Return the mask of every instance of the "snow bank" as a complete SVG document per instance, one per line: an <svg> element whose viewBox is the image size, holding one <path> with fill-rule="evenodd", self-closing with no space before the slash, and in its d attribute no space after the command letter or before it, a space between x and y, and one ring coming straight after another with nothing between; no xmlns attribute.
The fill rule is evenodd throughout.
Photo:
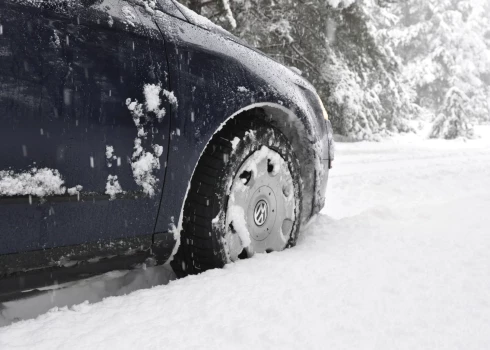
<svg viewBox="0 0 490 350"><path fill-rule="evenodd" d="M280 253L262 254L203 274L174 281L167 285L139 291L124 296L107 298L99 303L56 308L34 320L22 321L0 329L0 346L2 350L81 348L217 349L458 349L490 349L490 281L488 277L490 242L488 237L490 193L490 126L481 139L465 141L422 140L409 136L379 143L339 143L336 164L330 176L326 210L305 228L296 247ZM38 305L24 299L22 305ZM5 305L0 313L9 313Z"/></svg>

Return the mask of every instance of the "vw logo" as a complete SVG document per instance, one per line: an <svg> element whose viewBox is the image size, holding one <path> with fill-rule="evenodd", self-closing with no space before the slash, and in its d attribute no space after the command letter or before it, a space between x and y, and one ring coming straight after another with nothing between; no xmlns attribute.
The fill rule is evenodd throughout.
<svg viewBox="0 0 490 350"><path fill-rule="evenodd" d="M254 212L254 220L256 225L258 226L262 226L266 222L268 214L268 204L264 200L260 200L256 205Z"/></svg>

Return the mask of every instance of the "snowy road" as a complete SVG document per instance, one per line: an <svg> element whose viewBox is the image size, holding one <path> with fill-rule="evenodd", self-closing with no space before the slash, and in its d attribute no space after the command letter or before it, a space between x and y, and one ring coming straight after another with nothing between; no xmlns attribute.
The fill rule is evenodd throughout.
<svg viewBox="0 0 490 350"><path fill-rule="evenodd" d="M473 141L423 141L413 135L379 143L339 144L335 168L331 175L326 208L305 230L297 247L284 252L258 256L217 270L175 281L167 285L138 291L128 295L108 298L101 302L54 310L33 319L0 328L0 349L188 349L268 349L272 348L307 349L490 349L490 127L478 129L484 138Z"/></svg>

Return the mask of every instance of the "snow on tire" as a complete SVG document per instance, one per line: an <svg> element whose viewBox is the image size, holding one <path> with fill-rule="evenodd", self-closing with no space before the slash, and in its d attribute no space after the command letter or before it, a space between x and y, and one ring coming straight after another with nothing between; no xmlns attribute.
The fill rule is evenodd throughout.
<svg viewBox="0 0 490 350"><path fill-rule="evenodd" d="M180 247L172 262L172 266L178 275L196 274L210 269L223 267L227 263L251 256L256 253L279 251L295 245L300 228L300 218L302 203L299 169L299 163L289 142L281 132L261 119L251 115L229 121L211 140L196 167L184 208Z"/></svg>

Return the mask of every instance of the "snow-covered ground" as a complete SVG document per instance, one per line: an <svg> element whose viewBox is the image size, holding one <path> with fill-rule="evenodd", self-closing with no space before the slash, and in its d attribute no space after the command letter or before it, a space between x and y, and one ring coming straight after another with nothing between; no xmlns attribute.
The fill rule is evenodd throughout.
<svg viewBox="0 0 490 350"><path fill-rule="evenodd" d="M304 231L297 247L284 252L261 255L212 271L121 296L110 297L95 303L84 303L66 308L56 308L34 319L22 321L0 328L0 349L195 349L264 349L277 348L300 349L490 349L490 127L478 128L482 139L470 141L423 140L417 136L406 136L379 143L338 144L337 158L328 189L327 207ZM143 286L171 279L167 270L141 271L130 280ZM80 298L94 295L93 288L125 276L115 276L99 279L75 288ZM134 284L125 281L115 295L133 290ZM5 305L1 312L7 320L10 305ZM37 302L22 301L22 305L34 308Z"/></svg>

